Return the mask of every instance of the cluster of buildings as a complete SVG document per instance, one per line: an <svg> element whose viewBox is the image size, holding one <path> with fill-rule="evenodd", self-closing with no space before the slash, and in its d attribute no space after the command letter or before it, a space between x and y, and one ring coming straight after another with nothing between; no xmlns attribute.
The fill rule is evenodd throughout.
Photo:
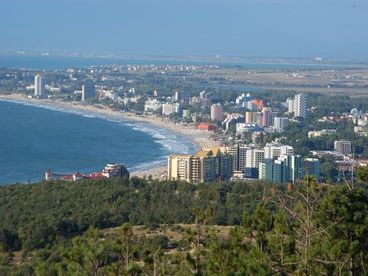
<svg viewBox="0 0 368 276"><path fill-rule="evenodd" d="M191 94L187 92L175 92L174 96L170 97L160 97L158 92L154 90L154 96L146 100L144 104L144 111L147 113L152 113L159 114L163 116L168 116L175 113L182 117L184 119L189 119L196 123L196 115L192 116L191 110L187 108L183 108L183 105L187 106L191 106L210 107L210 113L208 118L215 122L219 122L223 121L224 117L223 107L219 102L220 100L217 96L217 94L209 93L202 91L199 97L191 97Z"/></svg>
<svg viewBox="0 0 368 276"><path fill-rule="evenodd" d="M293 183L304 178L305 175L314 176L317 180L320 176L320 161L315 158L307 158L303 160L300 155L295 155L293 147L275 142L266 145L264 148L258 148L253 145L238 144L233 146L223 147L213 149L203 150L194 155L171 155L168 159L168 180L181 180L193 183L208 182L217 180L240 179L260 179L285 184L289 182Z"/></svg>
<svg viewBox="0 0 368 276"><path fill-rule="evenodd" d="M224 121L222 122L222 126L225 132L232 126L236 126L236 135L242 137L248 133L259 133L263 132L270 133L276 133L283 132L286 127L288 127L290 119L286 116L282 116L280 110L278 110L266 105L265 101L261 99L253 99L249 93L247 95L243 94L235 100L236 105L246 108L245 117L241 114L228 114ZM293 98L288 98L285 104L288 108L288 113L292 114L296 117L306 117L307 111L307 100L305 94L298 94ZM211 120L212 118L212 108L211 110Z"/></svg>
<svg viewBox="0 0 368 276"><path fill-rule="evenodd" d="M46 90L53 93L60 92L62 88L58 87L55 87L51 85L46 85L46 81L45 77L40 74L36 74L34 78L34 85L29 88L34 90L33 98L46 98L47 94ZM74 94L80 94L81 98L81 101L87 101L92 99L96 97L96 90L94 81L90 79L87 79L82 86L82 89L79 91L75 91Z"/></svg>
<svg viewBox="0 0 368 276"><path fill-rule="evenodd" d="M307 158L303 160L300 155L295 155L293 147L275 142L267 144L264 148L257 148L253 145L236 145L228 148L228 152L234 156L234 178L247 179L261 179L284 184L288 182L293 182L303 179L305 175L314 176L317 180L320 176L320 163L318 159L312 158Z"/></svg>
<svg viewBox="0 0 368 276"><path fill-rule="evenodd" d="M124 177L128 177L129 179L130 174L128 170L124 165L115 163L108 163L101 172L97 172L88 174L83 174L79 172L78 172L71 174L54 173L49 168L49 170L45 172L45 180L49 181L57 179L67 181L75 181L85 179L98 179L103 178Z"/></svg>
<svg viewBox="0 0 368 276"><path fill-rule="evenodd" d="M334 167L340 175L344 175L346 173L352 173L356 169L361 166L368 166L368 159L361 157L356 157L353 151L351 142L347 140L335 140L334 143L334 150L317 150L311 151L312 155L319 158L325 158L330 157L333 161Z"/></svg>
<svg viewBox="0 0 368 276"><path fill-rule="evenodd" d="M149 99L145 101L144 107L144 111L146 112L150 112L157 113L164 116L168 116L172 114L176 113L183 116L183 112L182 108L181 103L177 102L173 102L171 98L167 101L163 101L156 98L152 98L154 99ZM188 116L187 114L184 115Z"/></svg>
<svg viewBox="0 0 368 276"><path fill-rule="evenodd" d="M359 136L363 136L368 137L368 113L364 113L356 108L354 108L349 112L351 113L336 114L325 116L324 116L317 121L321 122L335 124L342 121L351 121L354 125L354 133ZM332 134L330 133L323 133L326 134Z"/></svg>

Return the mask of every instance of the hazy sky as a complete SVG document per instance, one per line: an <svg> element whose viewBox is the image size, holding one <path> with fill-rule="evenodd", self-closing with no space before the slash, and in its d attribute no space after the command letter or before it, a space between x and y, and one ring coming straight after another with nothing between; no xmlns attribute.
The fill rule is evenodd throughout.
<svg viewBox="0 0 368 276"><path fill-rule="evenodd" d="M0 49L39 49L60 50L122 52L137 54L201 55L283 56L288 57L306 57L317 56L337 58L368 58L368 0L0 0Z"/></svg>

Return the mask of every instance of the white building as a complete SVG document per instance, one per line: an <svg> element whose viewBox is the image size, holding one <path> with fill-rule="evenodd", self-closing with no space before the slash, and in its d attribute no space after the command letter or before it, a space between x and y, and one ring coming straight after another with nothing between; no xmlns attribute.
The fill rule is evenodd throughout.
<svg viewBox="0 0 368 276"><path fill-rule="evenodd" d="M336 130L334 129L321 129L323 130L315 131L309 131L308 134L308 138L311 138L320 137L324 135L331 135L336 134Z"/></svg>
<svg viewBox="0 0 368 276"><path fill-rule="evenodd" d="M287 127L289 123L289 119L284 117L274 117L274 125L273 125L275 129L280 130L282 130Z"/></svg>
<svg viewBox="0 0 368 276"><path fill-rule="evenodd" d="M144 110L146 112L157 112L161 113L162 108L162 104L159 100L155 99L149 99L145 101Z"/></svg>
<svg viewBox="0 0 368 276"><path fill-rule="evenodd" d="M286 104L288 108L288 113L294 113L294 100L293 98L289 98L286 100Z"/></svg>
<svg viewBox="0 0 368 276"><path fill-rule="evenodd" d="M259 126L256 124L236 123L236 134L238 135L242 135L247 132L253 132L261 130L260 126Z"/></svg>
<svg viewBox="0 0 368 276"><path fill-rule="evenodd" d="M294 116L297 117L301 117L305 118L307 114L307 98L305 94L301 93L296 95L295 95L294 99L292 98L288 98L286 102L288 109L288 113L294 113Z"/></svg>
<svg viewBox="0 0 368 276"><path fill-rule="evenodd" d="M293 147L291 146L274 143L268 143L264 148L264 158L267 159L274 159L282 155L288 156L289 155L293 155L294 153Z"/></svg>
<svg viewBox="0 0 368 276"><path fill-rule="evenodd" d="M247 107L248 102L248 100L249 102L251 97L249 93L245 94L246 93L242 93L242 95L238 96L235 101L236 105L244 107Z"/></svg>
<svg viewBox="0 0 368 276"><path fill-rule="evenodd" d="M181 113L181 105L178 103L172 103L174 104L168 103L166 103L162 105L162 115L170 115L174 113Z"/></svg>
<svg viewBox="0 0 368 276"><path fill-rule="evenodd" d="M259 168L259 163L263 162L264 160L264 150L258 149L250 149L246 151L246 167L249 168Z"/></svg>
<svg viewBox="0 0 368 276"><path fill-rule="evenodd" d="M41 98L45 96L45 79L44 77L40 75L36 75L34 79L34 96L37 97Z"/></svg>
<svg viewBox="0 0 368 276"><path fill-rule="evenodd" d="M338 152L342 153L343 154L350 154L352 152L352 148L351 143L350 141L340 140L334 142L334 149Z"/></svg>
<svg viewBox="0 0 368 276"><path fill-rule="evenodd" d="M301 117L305 118L307 114L307 99L305 94L301 93L295 96L294 105L294 113L295 117Z"/></svg>

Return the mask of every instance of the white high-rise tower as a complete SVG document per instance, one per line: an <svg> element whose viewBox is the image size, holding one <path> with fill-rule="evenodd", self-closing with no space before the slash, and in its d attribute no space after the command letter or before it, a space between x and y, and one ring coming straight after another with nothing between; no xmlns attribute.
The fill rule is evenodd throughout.
<svg viewBox="0 0 368 276"><path fill-rule="evenodd" d="M44 97L45 93L45 79L44 77L40 75L36 75L34 81L34 96L37 97Z"/></svg>
<svg viewBox="0 0 368 276"><path fill-rule="evenodd" d="M297 117L301 117L305 118L307 114L307 99L305 94L301 93L295 96L294 105L294 110L295 114L293 114Z"/></svg>

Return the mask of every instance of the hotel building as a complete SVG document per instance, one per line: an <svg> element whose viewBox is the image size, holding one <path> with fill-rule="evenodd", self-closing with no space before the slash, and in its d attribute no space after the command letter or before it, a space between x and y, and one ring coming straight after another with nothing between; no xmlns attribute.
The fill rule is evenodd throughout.
<svg viewBox="0 0 368 276"><path fill-rule="evenodd" d="M233 156L233 168L234 172L244 172L244 171L246 167L246 155L248 150L251 150L251 147L244 145L236 145L228 147L227 148L227 153Z"/></svg>
<svg viewBox="0 0 368 276"><path fill-rule="evenodd" d="M45 95L45 79L44 77L40 75L36 75L34 79L34 96L40 98L44 97Z"/></svg>
<svg viewBox="0 0 368 276"><path fill-rule="evenodd" d="M259 179L267 180L278 183L283 184L290 182L294 183L299 180L303 179L303 168L302 157L299 155L293 155L285 156L287 155L282 155L275 160L267 159L259 164Z"/></svg>
<svg viewBox="0 0 368 276"><path fill-rule="evenodd" d="M217 105L212 105L211 108L211 120L216 121L222 121L224 119L224 115L222 106L219 104L215 104Z"/></svg>
<svg viewBox="0 0 368 276"><path fill-rule="evenodd" d="M82 101L86 101L86 100L94 98L96 96L95 89L95 85L93 81L91 80L87 80L85 84L82 87L82 95L81 99Z"/></svg>
<svg viewBox="0 0 368 276"><path fill-rule="evenodd" d="M228 180L232 176L233 170L233 159L232 155L228 154L224 148L216 148L212 149L201 150L194 155L171 155L168 159L168 180L181 180L193 183L205 182L209 182L217 180Z"/></svg>
<svg viewBox="0 0 368 276"><path fill-rule="evenodd" d="M307 114L307 98L305 94L301 93L296 95L295 95L294 99L292 98L288 98L286 102L287 104L289 114L290 113L294 113L294 116L297 117L301 117L305 118Z"/></svg>

